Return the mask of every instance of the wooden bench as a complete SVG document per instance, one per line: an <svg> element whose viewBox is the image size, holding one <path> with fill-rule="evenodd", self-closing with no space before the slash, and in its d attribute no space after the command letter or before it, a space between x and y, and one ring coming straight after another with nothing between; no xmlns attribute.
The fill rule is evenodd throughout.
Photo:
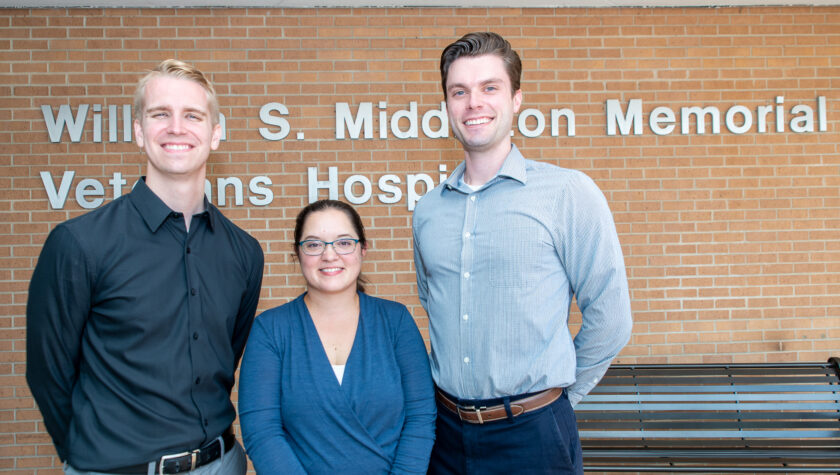
<svg viewBox="0 0 840 475"><path fill-rule="evenodd" d="M576 406L586 471L710 472L840 472L840 358L832 358L826 363L649 365L613 365L598 386Z"/></svg>

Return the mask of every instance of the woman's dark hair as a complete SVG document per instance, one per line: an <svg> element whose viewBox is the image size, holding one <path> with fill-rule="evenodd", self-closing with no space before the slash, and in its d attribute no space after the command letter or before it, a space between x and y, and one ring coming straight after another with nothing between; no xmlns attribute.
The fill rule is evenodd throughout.
<svg viewBox="0 0 840 475"><path fill-rule="evenodd" d="M335 209L344 213L349 219L358 237L359 243L363 249L367 249L367 240L365 235L364 226L360 216L356 210L349 204L340 201L327 199L313 202L306 206L298 213L295 224L293 249L296 256L300 259L300 248L298 244L301 240L303 229L309 215L315 212L324 211L328 209ZM367 279L360 274L357 280L357 291L364 292Z"/></svg>
<svg viewBox="0 0 840 475"><path fill-rule="evenodd" d="M455 42L447 46L442 53L440 63L440 69L444 96L446 100L446 85L450 66L456 60L462 57L474 57L486 55L497 55L503 62L510 80L512 94L519 90L520 86L522 66L520 57L512 48L509 42L497 33L489 32L473 32L465 35Z"/></svg>

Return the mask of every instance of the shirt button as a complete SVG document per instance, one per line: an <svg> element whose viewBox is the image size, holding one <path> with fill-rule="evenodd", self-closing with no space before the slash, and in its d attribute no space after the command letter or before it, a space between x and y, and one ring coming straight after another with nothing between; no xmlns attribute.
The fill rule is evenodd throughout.
<svg viewBox="0 0 840 475"><path fill-rule="evenodd" d="M197 290L195 288L191 288L190 291L191 295L195 296L197 294Z"/></svg>
<svg viewBox="0 0 840 475"><path fill-rule="evenodd" d="M186 252L188 254L192 253L191 252L191 248L189 247L187 247Z"/></svg>
<svg viewBox="0 0 840 475"><path fill-rule="evenodd" d="M198 376L195 380L195 384L197 385L200 384L201 378L199 377Z"/></svg>
<svg viewBox="0 0 840 475"><path fill-rule="evenodd" d="M196 332L193 333L193 338L194 340L198 340L199 336L200 335Z"/></svg>
<svg viewBox="0 0 840 475"><path fill-rule="evenodd" d="M465 357L463 361L464 361L465 364L469 364L470 363L470 359L469 357Z"/></svg>
<svg viewBox="0 0 840 475"><path fill-rule="evenodd" d="M462 317L464 321L467 321L469 317L468 314L464 314Z"/></svg>
<svg viewBox="0 0 840 475"><path fill-rule="evenodd" d="M475 201L476 197L473 195L474 196L470 196L470 200L473 201Z"/></svg>
<svg viewBox="0 0 840 475"><path fill-rule="evenodd" d="M464 235L466 238L469 238L471 234L469 233L471 232L465 232Z"/></svg>
<svg viewBox="0 0 840 475"><path fill-rule="evenodd" d="M470 277L470 273L469 272L465 272L464 275L465 278L469 278Z"/></svg>
<svg viewBox="0 0 840 475"><path fill-rule="evenodd" d="M204 425L207 426L209 425L209 421L208 419L204 419Z"/></svg>

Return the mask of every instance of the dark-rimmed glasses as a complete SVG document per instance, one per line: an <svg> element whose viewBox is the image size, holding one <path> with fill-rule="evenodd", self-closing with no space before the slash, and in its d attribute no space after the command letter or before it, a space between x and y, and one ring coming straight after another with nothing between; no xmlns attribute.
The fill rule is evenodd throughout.
<svg viewBox="0 0 840 475"><path fill-rule="evenodd" d="M335 253L344 255L352 253L355 249L359 239L349 238L342 238L330 242L314 239L305 240L298 243L303 253L307 255L314 256L322 255L325 251L328 245L332 245Z"/></svg>

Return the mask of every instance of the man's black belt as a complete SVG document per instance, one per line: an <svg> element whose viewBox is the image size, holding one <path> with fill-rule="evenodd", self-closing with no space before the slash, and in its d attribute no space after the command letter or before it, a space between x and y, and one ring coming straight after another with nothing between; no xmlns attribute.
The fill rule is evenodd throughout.
<svg viewBox="0 0 840 475"><path fill-rule="evenodd" d="M166 455L155 461L144 464L110 470L106 472L121 474L148 474L148 470L151 463L155 463L154 474L175 474L190 471L217 460L222 454L231 450L235 444L235 436L231 425L225 430L221 436L201 448L176 454Z"/></svg>

